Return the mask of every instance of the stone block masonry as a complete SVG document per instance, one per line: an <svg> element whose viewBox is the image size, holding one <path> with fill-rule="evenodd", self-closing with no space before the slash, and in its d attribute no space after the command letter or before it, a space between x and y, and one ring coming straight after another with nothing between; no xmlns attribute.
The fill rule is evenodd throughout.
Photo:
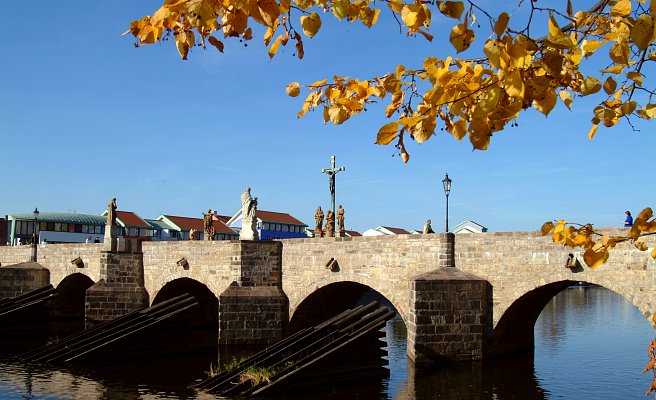
<svg viewBox="0 0 656 400"><path fill-rule="evenodd" d="M7 298L13 298L25 293L45 287L50 283L50 273L48 269L37 263L25 262L21 263L0 267L0 299Z"/></svg>
<svg viewBox="0 0 656 400"><path fill-rule="evenodd" d="M236 269L235 279L230 285L219 297L219 344L272 344L283 338L286 332L289 316L289 301L282 289L282 250L283 244L279 242L251 241L239 241L239 252L231 257L232 267Z"/></svg>
<svg viewBox="0 0 656 400"><path fill-rule="evenodd" d="M492 298L491 288L486 281L468 273L452 268L441 268L414 278L411 283L408 324L408 356L418 365L437 363L448 360L464 361L481 360L487 343L492 334Z"/></svg>
<svg viewBox="0 0 656 400"><path fill-rule="evenodd" d="M100 280L86 291L85 308L86 326L90 327L100 322L107 321L128 313L149 306L149 297L144 285L143 255L139 243L135 241L131 245L126 247L130 252L107 251L101 252L100 263Z"/></svg>

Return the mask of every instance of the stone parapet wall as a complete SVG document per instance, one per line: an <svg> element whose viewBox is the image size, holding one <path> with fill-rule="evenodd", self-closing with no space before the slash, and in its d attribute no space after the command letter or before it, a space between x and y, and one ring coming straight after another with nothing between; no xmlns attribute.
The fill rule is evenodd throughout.
<svg viewBox="0 0 656 400"><path fill-rule="evenodd" d="M50 282L56 287L65 277L74 273L81 273L87 276L95 282L99 280L100 258L100 254L103 248L101 244L92 243L88 244L82 243L73 243L69 244L49 244L37 246L37 262L50 270ZM2 266L29 261L31 246L26 245L22 246L0 246L0 262ZM78 257L82 259L82 269L71 262Z"/></svg>
<svg viewBox="0 0 656 400"><path fill-rule="evenodd" d="M30 257L31 245L22 245L20 246L0 246L0 266L4 266L26 262L30 261Z"/></svg>
<svg viewBox="0 0 656 400"><path fill-rule="evenodd" d="M332 283L344 281L357 282L370 287L382 294L392 303L406 322L409 299L409 283L414 276L439 268L452 267L452 234L417 234L415 235L398 235L367 237L288 239L283 241L283 288L290 300L290 316L305 298L318 289ZM331 268L326 268L332 258L337 263Z"/></svg>
<svg viewBox="0 0 656 400"><path fill-rule="evenodd" d="M72 243L70 244L55 244L39 245L37 251L37 261L42 265L48 268L51 273L51 282L56 287L65 277L74 273L81 273L87 276L96 283L100 278L100 260L103 247L103 243ZM77 265L71 262L79 257L83 263L81 268Z"/></svg>
<svg viewBox="0 0 656 400"><path fill-rule="evenodd" d="M232 282L240 280L241 273L239 264L241 257L241 247L238 241L163 241L159 242L146 242L142 244L145 285L153 300L160 289L169 282L181 278L188 278L193 279L205 285L218 297ZM183 257L187 263L187 267L177 264Z"/></svg>
<svg viewBox="0 0 656 400"><path fill-rule="evenodd" d="M571 248L553 243L550 236L543 237L538 232L513 232L505 233L464 234L456 236L455 249L455 266L460 269L469 272L490 282L494 292L494 321L495 325L513 302L528 292L550 283L567 280L578 282L582 281L600 285L621 295L641 310L643 314L652 324L656 325L652 319L656 310L656 262L650 256L649 252L639 252L631 243L620 243L612 250L607 263L594 270L587 267L583 261L583 250L579 248ZM565 267L570 252L579 262L582 267L573 269ZM626 235L626 229L601 229L601 233L611 235ZM651 236L644 238L652 249L655 244L656 238Z"/></svg>

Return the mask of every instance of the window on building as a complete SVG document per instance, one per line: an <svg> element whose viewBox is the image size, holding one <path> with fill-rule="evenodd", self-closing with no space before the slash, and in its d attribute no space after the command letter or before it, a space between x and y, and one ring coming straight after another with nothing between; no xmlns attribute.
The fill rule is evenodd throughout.
<svg viewBox="0 0 656 400"><path fill-rule="evenodd" d="M82 225L80 224L75 224L74 227L74 232L78 233L82 233Z"/></svg>
<svg viewBox="0 0 656 400"><path fill-rule="evenodd" d="M282 227L282 231L284 232L288 232L289 230L289 225L285 224L283 224Z"/></svg>

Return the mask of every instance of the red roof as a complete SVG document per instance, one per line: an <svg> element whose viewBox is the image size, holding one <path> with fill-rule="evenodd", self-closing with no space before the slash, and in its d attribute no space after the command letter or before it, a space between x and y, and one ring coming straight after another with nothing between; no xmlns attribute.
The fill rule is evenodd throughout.
<svg viewBox="0 0 656 400"><path fill-rule="evenodd" d="M214 215L213 218L215 218L224 223L225 224L229 221L231 217L230 216L218 215Z"/></svg>
<svg viewBox="0 0 656 400"><path fill-rule="evenodd" d="M287 213L282 213L260 210L256 210L256 217L264 222L269 222L291 224L297 225L308 226L307 225L294 217Z"/></svg>
<svg viewBox="0 0 656 400"><path fill-rule="evenodd" d="M345 233L352 237L357 236L363 236L359 232L351 230L345 230Z"/></svg>
<svg viewBox="0 0 656 400"><path fill-rule="evenodd" d="M391 227L383 226L381 227L395 234L409 234L411 233L401 228L397 228Z"/></svg>
<svg viewBox="0 0 656 400"><path fill-rule="evenodd" d="M116 213L117 219L121 220L125 226L151 228L150 224L143 220L133 212L125 211L118 211L117 209Z"/></svg>
<svg viewBox="0 0 656 400"><path fill-rule="evenodd" d="M183 217L177 216L163 215L168 219L178 226L183 230L187 230L194 229L198 231L204 231L204 223L203 219L199 218ZM236 234L236 232L230 228L218 219L213 219L213 224L216 233L221 233Z"/></svg>

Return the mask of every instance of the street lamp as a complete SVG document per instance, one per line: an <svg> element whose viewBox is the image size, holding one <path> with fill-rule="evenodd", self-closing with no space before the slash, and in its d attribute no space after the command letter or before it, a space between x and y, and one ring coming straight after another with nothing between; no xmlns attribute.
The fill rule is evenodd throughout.
<svg viewBox="0 0 656 400"><path fill-rule="evenodd" d="M37 226L39 213L38 208L35 207L35 209L33 212L34 220L33 231L32 240L34 244L38 243L37 238Z"/></svg>
<svg viewBox="0 0 656 400"><path fill-rule="evenodd" d="M452 181L448 176L448 172L442 181L445 194L446 198L446 215L445 232L449 232L448 221L449 212L448 211L448 198L450 193Z"/></svg>

